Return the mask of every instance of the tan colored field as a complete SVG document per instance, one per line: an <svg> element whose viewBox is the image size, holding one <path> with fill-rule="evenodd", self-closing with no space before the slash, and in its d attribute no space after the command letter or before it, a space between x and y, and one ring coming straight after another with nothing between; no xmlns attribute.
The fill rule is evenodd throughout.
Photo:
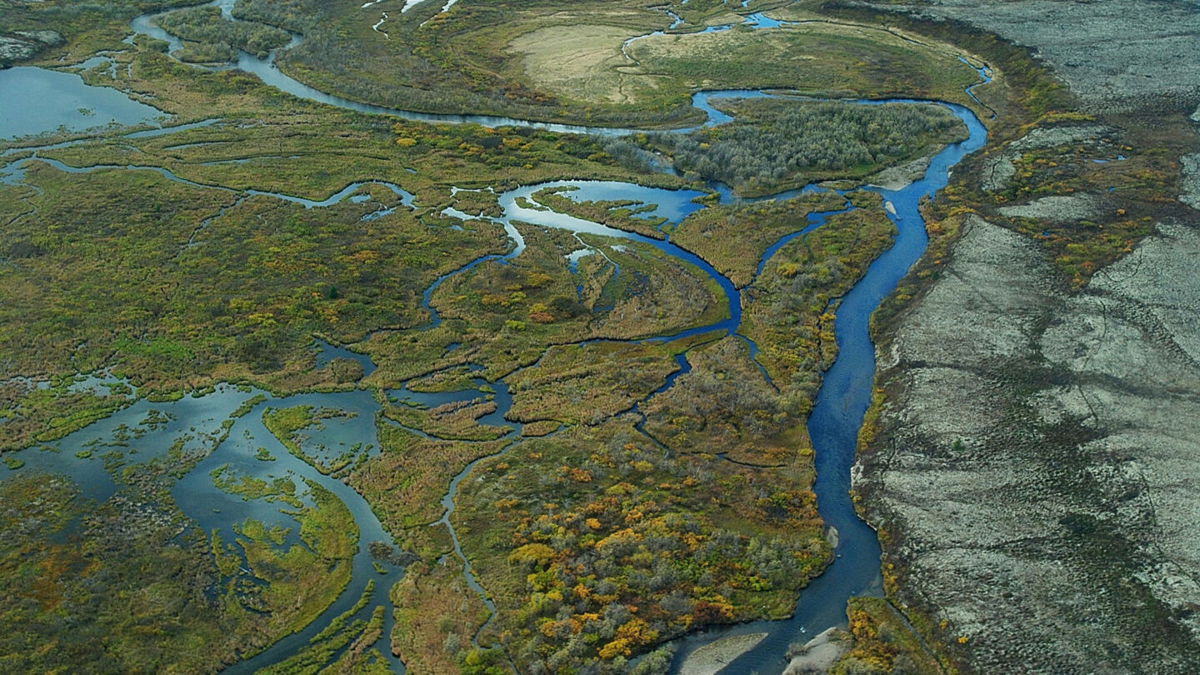
<svg viewBox="0 0 1200 675"><path fill-rule="evenodd" d="M523 73L534 86L565 98L579 102L652 104L669 99L679 99L698 89L740 87L785 87L825 96L879 96L903 93L967 102L961 90L976 79L973 71L958 61L959 52L942 45L917 43L885 30L864 26L816 21L793 26L753 31L737 29L713 33L655 35L636 40L622 50L625 41L637 35L635 27L591 23L569 26L545 26L513 38L506 51L522 59Z"/></svg>
<svg viewBox="0 0 1200 675"><path fill-rule="evenodd" d="M525 75L539 86L575 99L619 103L632 102L637 96L626 89L644 87L651 78L623 75L615 69L631 62L622 54L622 43L638 34L632 28L607 25L588 24L575 26L553 26L538 29L518 37L509 46L510 53L522 55Z"/></svg>

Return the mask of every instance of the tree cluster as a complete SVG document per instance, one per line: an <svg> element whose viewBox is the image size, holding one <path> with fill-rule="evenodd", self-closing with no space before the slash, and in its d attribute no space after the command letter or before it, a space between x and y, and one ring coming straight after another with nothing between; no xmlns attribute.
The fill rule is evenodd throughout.
<svg viewBox="0 0 1200 675"><path fill-rule="evenodd" d="M264 57L273 49L286 45L291 37L285 30L262 24L228 20L223 17L219 8L208 5L170 12L158 18L157 22L164 30L193 44L187 45L181 59L197 61L229 61L235 59L237 48Z"/></svg>
<svg viewBox="0 0 1200 675"><path fill-rule="evenodd" d="M838 102L808 103L776 99L742 99L727 106L727 111L737 117L735 122L686 134L651 134L644 145L674 157L675 167L694 179L717 180L741 189L757 193L796 179L829 178L865 174L911 158L933 143L961 135L962 125L952 114L940 107L914 104L859 105ZM614 148L608 152L618 157L646 160L627 148Z"/></svg>

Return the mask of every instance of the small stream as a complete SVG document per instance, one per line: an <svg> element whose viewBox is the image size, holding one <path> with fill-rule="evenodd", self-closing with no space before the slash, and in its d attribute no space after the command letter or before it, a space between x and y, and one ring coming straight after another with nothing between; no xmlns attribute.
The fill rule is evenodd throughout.
<svg viewBox="0 0 1200 675"><path fill-rule="evenodd" d="M216 488L209 473L226 464L250 476L286 475L313 480L336 494L352 511L361 533L351 584L314 623L228 670L247 673L295 654L359 598L370 579L379 578L371 601L357 616L365 619L376 605L391 607L387 593L404 570L388 564L380 575L366 547L373 541L392 542L365 500L341 481L322 475L305 462L292 456L262 425L262 410L300 405L346 410L354 416L324 421L325 429L312 432L312 442L333 448L379 452L374 422L380 405L367 390L274 398L262 392L223 385L211 393L170 403L132 402L128 408L52 444L59 452L28 449L16 454L31 470L62 471L77 479L92 498L106 499L116 488L98 455L76 456L82 449L107 447L143 422L151 409L165 412L171 422L140 435L137 447L164 450L181 437L200 454L204 441L216 446L173 490L181 509L205 531L217 529L231 542L235 524L253 516L270 524L295 524L273 504L236 498ZM825 377L808 425L816 452L818 508L826 523L840 533L834 563L801 593L793 619L710 629L679 640L676 668L692 650L717 638L740 633L768 633L767 639L729 665L727 672L781 672L787 647L832 626L845 624L846 601L854 595L880 594L880 547L874 531L857 516L848 494L858 432L872 393L875 362L867 324L872 313L923 253L928 242L918 204L946 186L952 166L985 144L986 128L970 110L959 105L933 102L950 110L968 126L969 139L944 148L932 161L923 179L897 191L876 189L888 203L888 215L900 230L894 246L880 257L839 304L836 327L839 356ZM700 208L698 191L661 189L613 181L557 181L519 187L499 195L503 216L489 219L504 226L513 247L505 254L481 257L436 280L423 294L422 306L430 312L429 329L442 321L432 301L442 283L488 262L506 263L522 254L526 244L514 221L573 232L582 245L572 256L604 251L579 235L605 238L605 242L633 241L672 258L719 285L728 312L724 319L645 339L664 342L719 330L745 339L754 356L758 346L740 334L742 311L741 290L705 260L671 242L603 225L538 206L534 195L544 189L571 189L561 194L580 201L630 201L655 207L642 215L666 218L663 233ZM305 99L345 108L427 122L529 127L557 132L623 136L637 130L566 125L489 116L416 113L354 102L313 89L284 74L274 63L275 54L262 58L242 52L236 67L258 75L266 84ZM471 390L426 395L403 388L388 395L427 407L489 395L499 408L479 421L508 428L509 447L518 440L520 426L504 419L512 403L506 383L477 381ZM282 199L315 209L365 198L362 188L372 183L390 189L405 207L413 207L413 196L398 185L380 181L352 184L324 200L250 190L240 193ZM158 166L73 167L35 155L0 168L2 182L20 182L26 162L42 161L68 173L114 169L155 171L166 178L197 187L238 192L227 187L194 183ZM463 559L468 583L495 609L463 554L451 521L458 487L479 460L454 477L442 501L445 511L439 522L450 529L456 555ZM719 99L773 96L755 89L695 93L692 104L707 113L706 127L732 120L711 105ZM368 374L375 366L364 355L323 343L318 348L317 368L337 357L356 359ZM832 212L812 214L807 227L778 239L761 258L757 271L786 243L824 224ZM183 44L157 27L151 14L133 20L134 32L167 41L173 53ZM258 393L268 397L235 421L226 438L217 444L220 422ZM404 668L390 653L387 641L394 621L389 610L379 648L395 671ZM690 366L685 353L676 357L680 368L650 397L667 390ZM775 27L781 23L755 13L742 24L754 29ZM820 188L811 186L749 201L788 199ZM173 128L151 130L128 135L157 135L216 122L209 120ZM736 200L728 186L712 185L723 204ZM884 101L845 101L849 105L877 105L893 102L931 103L900 99ZM267 463L255 456L262 447L277 459ZM445 214L465 220L477 217L447 209ZM228 16L231 2L220 0L216 3ZM0 120L0 139L12 131ZM148 456L131 456L125 461L144 461ZM10 472L0 466L0 479Z"/></svg>

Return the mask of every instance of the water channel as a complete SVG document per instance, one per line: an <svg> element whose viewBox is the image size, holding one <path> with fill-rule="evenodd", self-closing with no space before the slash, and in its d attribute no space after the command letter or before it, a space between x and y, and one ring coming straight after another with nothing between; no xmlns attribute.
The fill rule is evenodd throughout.
<svg viewBox="0 0 1200 675"><path fill-rule="evenodd" d="M310 432L310 442L332 453L378 453L375 419L380 404L368 390L277 398L263 391L223 385L210 392L162 404L131 398L129 407L57 442L15 453L28 470L63 471L82 484L89 498L106 499L117 488L101 461L145 462L175 444L205 457L173 489L180 508L205 531L217 530L232 541L234 525L248 518L294 527L295 521L274 505L233 496L215 487L210 472L224 465L253 478L286 475L313 481L334 492L352 511L361 533L351 584L314 623L228 671L249 672L292 655L357 601L371 579L377 580L370 604L355 616L366 617L375 605L391 606L386 591L403 573L402 568L385 563L381 575L367 549L371 542L392 542L367 503L343 482L320 474L309 464L291 455L261 423L264 409L303 405L347 411ZM927 238L919 204L946 186L952 166L985 144L987 130L972 111L956 104L933 102L950 110L967 126L969 137L938 152L921 179L899 190L878 189L899 232L894 246L870 265L865 275L839 303L836 326L839 355L825 377L808 424L816 453L818 507L825 522L839 533L835 562L800 594L793 619L716 628L679 640L678 664L690 651L719 637L743 633L767 633L765 640L730 664L726 672L781 672L787 646L845 621L846 600L855 595L880 593L880 547L874 531L857 516L848 493L858 431L871 397L876 358L868 329L870 315L926 250ZM678 261L719 284L729 310L726 319L649 339L665 341L716 330L736 335L741 325L742 292L706 261L669 241L627 232L554 211L537 204L536 194L554 188L573 200L627 200L654 207L645 215L662 217L672 226L703 206L693 200L704 193L692 190L670 190L617 182L557 181L517 188L498 195L503 215L495 220L503 225L513 245L507 254L481 258L438 280L424 292L423 306L431 313L430 327L441 320L431 302L440 284L481 264L511 260L525 249L517 222L572 231L581 243L577 256L603 252L577 235L638 242ZM265 59L242 52L236 67L257 74L264 82L296 96L344 108L429 122L531 127L561 132L621 135L633 130L555 124L488 116L421 114L359 103L326 94L290 78L274 65L274 53ZM387 395L423 407L479 398L495 400L498 409L480 422L509 428L506 436L515 443L521 426L503 419L512 402L504 382L476 381L473 389L428 395L402 388ZM48 161L59 170L79 172L111 168L155 171L169 179L196 185L159 167L72 167L33 155L0 168L2 182L20 182L25 161ZM712 105L713 100L775 95L753 90L696 93L692 103L709 115L705 127L732 120ZM296 202L312 209L366 197L358 182L323 200L256 191L245 192ZM316 347L317 368L337 357L355 359L369 373L374 367L366 356L321 342ZM457 554L462 556L451 522L457 487L474 465L455 477L442 501L446 511L439 522L450 528ZM174 52L181 43L154 25L152 14L134 20L134 32L169 41ZM823 224L827 214L814 214L807 228L781 238L764 254L758 269L786 242ZM220 423L257 395L263 397L225 433ZM393 621L389 611L379 648L395 669L403 668L386 647ZM125 117L117 105L112 121L128 124L145 120L145 111L134 109ZM0 123L0 139L32 133L5 120ZM752 29L774 28L781 23L755 14L745 22ZM414 198L397 185L382 183L409 208ZM135 133L128 136L169 133L209 122ZM728 187L713 185L725 204L734 199ZM469 584L486 597L464 557ZM90 87L99 103L116 91ZM857 100L846 105L880 105L892 102L931 102ZM762 198L787 199L817 187ZM264 447L276 460L265 463L255 454ZM138 453L127 450L131 432L137 440ZM678 358L683 373L689 368L685 353ZM651 397L671 387L677 372ZM228 14L229 0L214 2ZM0 480L12 472L0 466Z"/></svg>

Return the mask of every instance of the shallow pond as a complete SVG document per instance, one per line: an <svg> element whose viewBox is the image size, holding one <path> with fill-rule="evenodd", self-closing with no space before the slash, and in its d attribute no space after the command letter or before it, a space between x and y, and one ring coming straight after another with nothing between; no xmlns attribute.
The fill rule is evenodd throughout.
<svg viewBox="0 0 1200 675"><path fill-rule="evenodd" d="M153 121L163 116L162 112L150 106L133 100L113 88L89 86L77 74L24 66L0 70L0 141L62 130L81 131L109 125L133 125Z"/></svg>

